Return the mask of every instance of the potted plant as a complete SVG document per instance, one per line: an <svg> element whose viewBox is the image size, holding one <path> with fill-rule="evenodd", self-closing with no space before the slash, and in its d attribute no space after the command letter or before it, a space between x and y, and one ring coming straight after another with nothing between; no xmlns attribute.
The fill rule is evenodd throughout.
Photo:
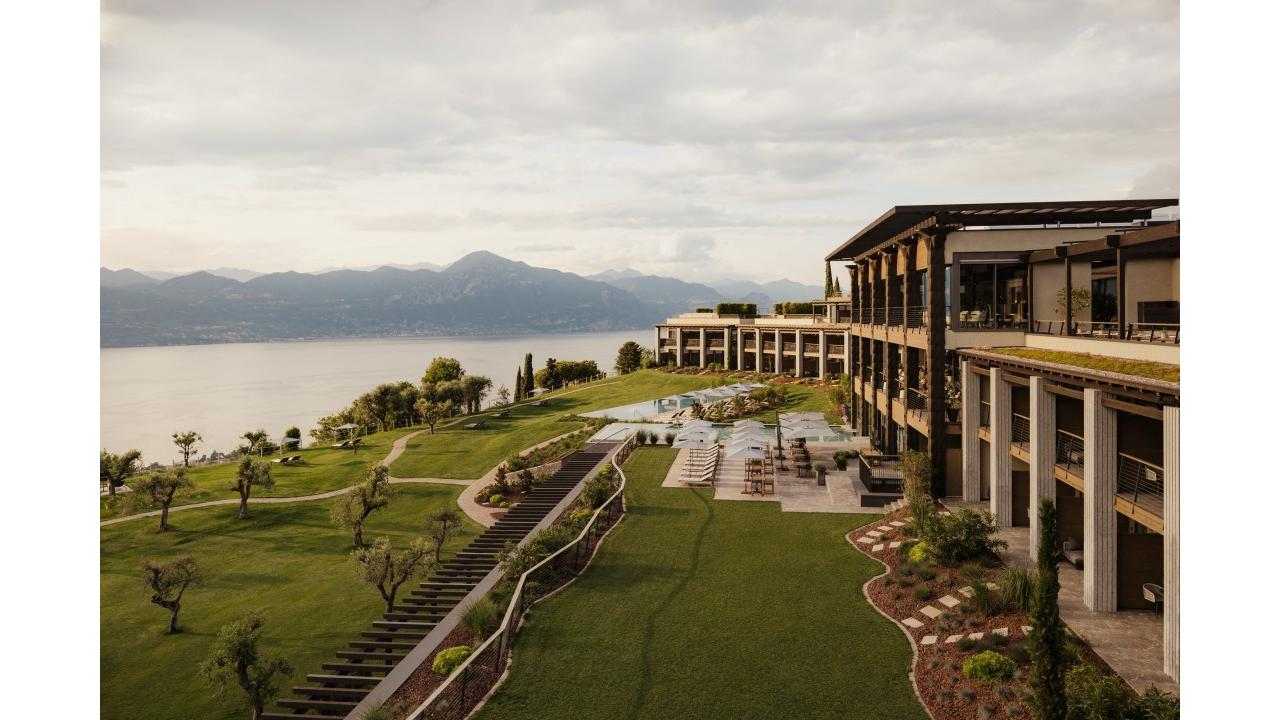
<svg viewBox="0 0 1280 720"><path fill-rule="evenodd" d="M827 467L823 464L817 464L815 467L817 482L818 486L826 486L826 473Z"/></svg>

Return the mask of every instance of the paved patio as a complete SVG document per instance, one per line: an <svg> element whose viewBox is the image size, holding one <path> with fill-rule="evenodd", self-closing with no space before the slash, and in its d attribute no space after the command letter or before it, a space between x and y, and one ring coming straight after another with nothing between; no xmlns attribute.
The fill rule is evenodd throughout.
<svg viewBox="0 0 1280 720"><path fill-rule="evenodd" d="M858 449L857 440L852 442L832 443L812 443L808 445L813 465L823 464L827 466L826 486L819 486L815 477L798 478L789 470L778 472L775 477L775 493L766 495L743 493L745 472L743 461L721 459L720 470L714 489L715 500L738 501L762 501L779 503L783 512L813 512L850 513L883 512L882 507L862 508L860 496L867 491L853 473L854 461L849 462L849 471L835 471L834 453L840 450ZM690 451L682 448L663 483L663 487L686 487L681 474Z"/></svg>
<svg viewBox="0 0 1280 720"><path fill-rule="evenodd" d="M1178 684L1163 673L1163 629L1162 616L1154 611L1124 610L1113 613L1101 613L1088 610L1083 603L1083 572L1065 563L1059 563L1060 586L1059 603L1061 617L1073 632L1087 640L1095 652L1139 693L1153 685L1165 692L1179 692ZM998 536L1010 544L1000 558L1007 564L1031 568L1035 564L1030 555L1031 541L1028 527L1004 528ZM943 500L948 507L988 508L986 503L965 503L955 498Z"/></svg>

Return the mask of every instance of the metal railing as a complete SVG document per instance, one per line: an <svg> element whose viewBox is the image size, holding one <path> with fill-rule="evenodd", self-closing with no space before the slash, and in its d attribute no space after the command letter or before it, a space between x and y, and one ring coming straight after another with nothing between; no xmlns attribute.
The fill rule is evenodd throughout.
<svg viewBox="0 0 1280 720"><path fill-rule="evenodd" d="M753 340L743 340L743 347L744 351L754 351L756 348L756 342Z"/></svg>
<svg viewBox="0 0 1280 720"><path fill-rule="evenodd" d="M906 403L908 412L913 412L923 414L927 413L928 405L928 395L920 390L915 388L907 388L907 399Z"/></svg>
<svg viewBox="0 0 1280 720"><path fill-rule="evenodd" d="M871 324L882 325L886 324L886 317L887 313L885 307L876 307L872 309Z"/></svg>
<svg viewBox="0 0 1280 720"><path fill-rule="evenodd" d="M990 403L987 401L980 401L979 426L981 428L990 428Z"/></svg>
<svg viewBox="0 0 1280 720"><path fill-rule="evenodd" d="M820 343L804 343L804 353L820 353Z"/></svg>
<svg viewBox="0 0 1280 720"><path fill-rule="evenodd" d="M1026 447L1029 446L1030 438L1030 420L1028 416L1023 415L1016 413L1012 413L1011 426L1011 441L1015 444Z"/></svg>
<svg viewBox="0 0 1280 720"><path fill-rule="evenodd" d="M576 538L523 573L516 582L512 598L498 628L466 658L463 662L426 700L407 716L405 720L460 720L468 715L472 707L488 693L502 673L511 642L529 605L538 598L526 598L526 588L530 582L545 578L558 578L566 571L576 575L584 568L596 544L615 519L625 513L624 494L626 479L621 467L636 445L634 435L615 451L610 460L620 480L617 490L589 518Z"/></svg>
<svg viewBox="0 0 1280 720"><path fill-rule="evenodd" d="M783 341L783 352L795 352L796 348L796 343L792 342L787 342Z"/></svg>
<svg viewBox="0 0 1280 720"><path fill-rule="evenodd" d="M1069 472L1072 472L1083 475L1084 450L1084 438L1064 430L1057 430L1056 437L1055 462Z"/></svg>
<svg viewBox="0 0 1280 720"><path fill-rule="evenodd" d="M764 341L762 344L762 349L765 351L776 351L776 341Z"/></svg>
<svg viewBox="0 0 1280 720"><path fill-rule="evenodd" d="M713 349L723 349L725 346L725 342L722 340L709 340L708 343L708 348Z"/></svg>
<svg viewBox="0 0 1280 720"><path fill-rule="evenodd" d="M1118 453L1117 498L1163 518L1163 495L1164 475L1163 468L1125 453Z"/></svg>
<svg viewBox="0 0 1280 720"><path fill-rule="evenodd" d="M892 307L887 309L887 324L891 326L900 326L904 324L905 320L905 308L901 307Z"/></svg>
<svg viewBox="0 0 1280 720"><path fill-rule="evenodd" d="M860 307L858 314L859 320L861 324L870 324L872 320L872 308L868 307Z"/></svg>
<svg viewBox="0 0 1280 720"><path fill-rule="evenodd" d="M906 324L908 328L918 328L925 327L927 323L927 306L911 306L907 308L906 317Z"/></svg>
<svg viewBox="0 0 1280 720"><path fill-rule="evenodd" d="M1032 321L1029 326L1029 331L1036 334L1073 335L1082 337L1171 344L1180 344L1180 323L1126 323L1123 327L1115 322L1089 322L1072 321L1069 332L1066 321Z"/></svg>
<svg viewBox="0 0 1280 720"><path fill-rule="evenodd" d="M901 462L897 455L873 455L859 454L859 478L867 489L873 492L897 492L901 490L902 482Z"/></svg>

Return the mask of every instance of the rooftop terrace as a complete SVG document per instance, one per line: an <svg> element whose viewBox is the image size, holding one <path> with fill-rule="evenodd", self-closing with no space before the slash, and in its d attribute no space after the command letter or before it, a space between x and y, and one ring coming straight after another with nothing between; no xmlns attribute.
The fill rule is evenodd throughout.
<svg viewBox="0 0 1280 720"><path fill-rule="evenodd" d="M1083 353L1056 351L1032 348L1009 347L1007 348L984 348L984 352L1061 365L1072 366L1088 370L1125 375L1173 383L1179 383L1180 367L1176 365L1095 355Z"/></svg>

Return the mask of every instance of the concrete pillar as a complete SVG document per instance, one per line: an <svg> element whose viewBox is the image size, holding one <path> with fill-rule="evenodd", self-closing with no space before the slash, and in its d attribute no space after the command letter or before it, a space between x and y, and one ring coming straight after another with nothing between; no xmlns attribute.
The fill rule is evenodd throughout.
<svg viewBox="0 0 1280 720"><path fill-rule="evenodd" d="M660 366L662 364L661 359L661 352L662 326L655 326L655 341L653 349L654 359Z"/></svg>
<svg viewBox="0 0 1280 720"><path fill-rule="evenodd" d="M990 371L990 444L989 442L991 476L990 509L998 527L1012 527L1012 467L1010 450L1011 434L1011 388L1009 383L1003 380L1003 370L994 366Z"/></svg>
<svg viewBox="0 0 1280 720"><path fill-rule="evenodd" d="M979 502L981 498L981 461L980 457L981 443L978 433L980 418L981 387L979 375L973 371L971 360L961 362L962 402L961 416L962 432L962 499L967 502Z"/></svg>
<svg viewBox="0 0 1280 720"><path fill-rule="evenodd" d="M726 330L726 338L732 332L735 338L736 362L735 370L744 370L744 359L743 336L739 328L735 327L730 330Z"/></svg>
<svg viewBox="0 0 1280 720"><path fill-rule="evenodd" d="M1163 410L1163 466L1164 474L1163 517L1164 526L1163 543L1163 590L1164 594L1163 621L1163 670L1174 680L1180 682L1180 527L1179 501L1180 497L1180 407L1165 406Z"/></svg>
<svg viewBox="0 0 1280 720"><path fill-rule="evenodd" d="M699 328L699 368L705 368L707 364L706 360L707 342L706 328Z"/></svg>
<svg viewBox="0 0 1280 720"><path fill-rule="evenodd" d="M1033 559L1037 557L1037 544L1040 533L1038 511L1041 501L1046 499L1054 501L1056 497L1055 479L1056 449L1056 396L1047 390L1048 383L1043 377L1031 376L1030 381L1030 503L1030 554Z"/></svg>
<svg viewBox="0 0 1280 720"><path fill-rule="evenodd" d="M755 330L755 372L763 372L763 335L759 330Z"/></svg>
<svg viewBox="0 0 1280 720"><path fill-rule="evenodd" d="M827 375L827 351L828 349L827 336L825 332L819 332L819 368L818 370L820 378L825 379Z"/></svg>
<svg viewBox="0 0 1280 720"><path fill-rule="evenodd" d="M1098 612L1114 612L1117 608L1116 574L1117 570L1117 521L1114 507L1117 481L1117 425L1114 411L1103 405L1104 392L1087 388L1084 392L1084 577L1083 599L1086 609Z"/></svg>
<svg viewBox="0 0 1280 720"><path fill-rule="evenodd" d="M798 329L795 333L796 353L795 377L799 378L803 376L803 361L804 361L802 332Z"/></svg>
<svg viewBox="0 0 1280 720"><path fill-rule="evenodd" d="M682 328L676 326L675 330L676 334L676 367L683 367L684 353L684 338Z"/></svg>
<svg viewBox="0 0 1280 720"><path fill-rule="evenodd" d="M775 373L781 374L783 366L783 339L781 330L775 330Z"/></svg>
<svg viewBox="0 0 1280 720"><path fill-rule="evenodd" d="M852 354L851 345L853 341L853 337L851 333L846 331L844 334L843 357L843 365L845 374L849 375L852 381L854 370L852 363Z"/></svg>

